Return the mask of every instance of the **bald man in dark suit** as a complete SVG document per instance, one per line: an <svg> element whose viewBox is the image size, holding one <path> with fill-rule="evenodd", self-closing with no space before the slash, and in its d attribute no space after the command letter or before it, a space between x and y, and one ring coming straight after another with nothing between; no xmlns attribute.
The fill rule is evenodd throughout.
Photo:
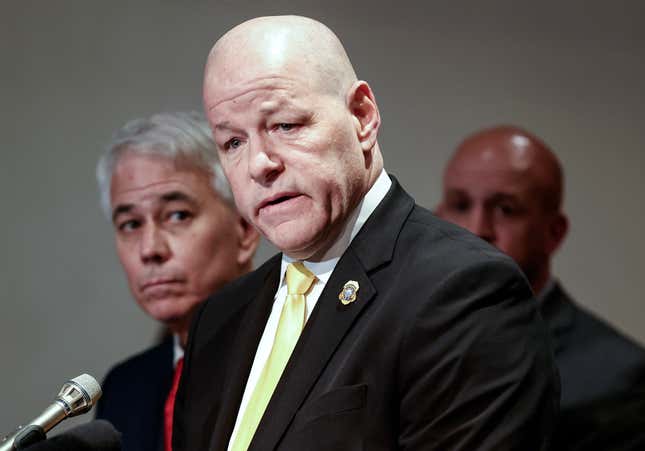
<svg viewBox="0 0 645 451"><path fill-rule="evenodd" d="M642 392L645 387L645 349L575 302L551 273L551 259L565 238L568 227L568 220L563 210L563 171L557 158L544 142L525 130L511 126L497 126L474 133L462 142L446 166L443 182L443 198L436 211L440 216L465 228L492 244L513 258L523 270L537 296L538 306L549 327L562 387L560 422L552 448L566 450L597 450L642 449L630 442L642 443L645 428Z"/></svg>
<svg viewBox="0 0 645 451"><path fill-rule="evenodd" d="M215 45L206 64L204 102L223 166L241 214L282 251L259 269L232 284L206 302L193 323L177 400L173 443L175 451L210 450L537 450L546 449L557 409L558 385L545 327L537 311L528 283L512 260L472 234L439 219L417 205L394 177L387 175L377 138L380 116L373 92L366 82L358 79L339 39L323 24L300 16L255 18L229 31Z"/></svg>

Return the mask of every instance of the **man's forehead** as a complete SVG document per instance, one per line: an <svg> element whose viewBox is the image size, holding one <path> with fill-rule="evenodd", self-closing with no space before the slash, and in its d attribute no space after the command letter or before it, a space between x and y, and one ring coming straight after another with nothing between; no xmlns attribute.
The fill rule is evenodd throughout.
<svg viewBox="0 0 645 451"><path fill-rule="evenodd" d="M529 192L534 184L534 181L526 174L509 169L502 169L498 168L494 169L474 165L466 167L456 167L446 171L444 178L444 188L447 193L467 195L480 198L487 198L503 196L521 196Z"/></svg>
<svg viewBox="0 0 645 451"><path fill-rule="evenodd" d="M170 178L168 179L155 181L150 183L144 182L138 183L134 180L126 186L117 184L113 184L113 198L130 197L135 197L143 199L161 199L171 193L183 193L184 195L192 197L193 188L184 180Z"/></svg>
<svg viewBox="0 0 645 451"><path fill-rule="evenodd" d="M111 201L113 207L119 204L149 206L173 200L181 200L198 199L207 195L212 189L209 182L210 176L200 168L192 167L183 167L168 159L143 156L127 156L118 163L112 178L110 187Z"/></svg>
<svg viewBox="0 0 645 451"><path fill-rule="evenodd" d="M262 72L280 71L291 65L295 69L306 70L308 66L324 55L331 51L329 43L333 34L328 28L318 22L304 18L273 17L251 20L237 26L227 32L216 42L208 56L207 69L214 67L219 72L223 73Z"/></svg>
<svg viewBox="0 0 645 451"><path fill-rule="evenodd" d="M295 115L303 115L310 114L312 109L312 103L307 92L302 91L296 92L284 88L274 89L263 88L250 90L237 97L221 101L217 105L207 106L207 116L215 132L236 129L236 115L248 118L250 113L263 117L267 117L272 115L286 112Z"/></svg>
<svg viewBox="0 0 645 451"><path fill-rule="evenodd" d="M204 82L204 97L208 107L218 102L213 93L226 91L231 87L238 87L253 79L272 76L295 78L302 85L317 91L343 95L356 79L356 75L342 44L333 32L320 22L304 17L286 16L254 18L237 26L223 35L212 48L207 60Z"/></svg>
<svg viewBox="0 0 645 451"><path fill-rule="evenodd" d="M229 79L225 81L220 81L218 76L206 76L204 87L204 98L206 110L209 111L223 104L234 107L236 103L258 100L270 95L277 100L282 99L283 101L292 100L296 97L301 97L316 89L313 76L304 76L295 72L287 74L272 73L258 74L247 77L240 76L236 79Z"/></svg>
<svg viewBox="0 0 645 451"><path fill-rule="evenodd" d="M497 181L504 183L510 181L519 181L526 180L529 171L525 170L521 170L511 165L505 164L500 164L474 160L463 160L461 161L453 161L447 168L445 174L445 179L467 183L493 183Z"/></svg>
<svg viewBox="0 0 645 451"><path fill-rule="evenodd" d="M128 150L119 157L115 165L111 180L111 189L121 191L140 188L161 183L187 183L195 179L208 178L210 173L192 161L180 156L170 157L153 152L152 149L145 149L138 152Z"/></svg>
<svg viewBox="0 0 645 451"><path fill-rule="evenodd" d="M201 196L200 193L183 183L176 181L167 181L115 192L112 200L113 208L122 204L126 204L137 207L161 205L170 202L180 201L189 202L198 202Z"/></svg>
<svg viewBox="0 0 645 451"><path fill-rule="evenodd" d="M294 92L300 92L295 87L281 83L272 83L269 81L264 81L254 85L250 85L234 87L228 91L220 90L216 95L208 97L209 102L207 106L208 110L212 110L222 106L233 109L238 108L245 108L248 104L252 103L260 105L264 108L275 108L275 104L283 104L294 98Z"/></svg>

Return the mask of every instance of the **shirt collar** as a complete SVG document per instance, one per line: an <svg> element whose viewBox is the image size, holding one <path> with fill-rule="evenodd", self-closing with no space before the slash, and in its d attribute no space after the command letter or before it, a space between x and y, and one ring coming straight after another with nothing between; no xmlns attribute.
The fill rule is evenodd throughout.
<svg viewBox="0 0 645 451"><path fill-rule="evenodd" d="M177 367L176 366L178 362L184 355L184 351L182 347L181 346L179 336L178 334L173 334L173 367Z"/></svg>
<svg viewBox="0 0 645 451"><path fill-rule="evenodd" d="M337 262L370 216L386 195L392 184L391 180L383 168L377 179L358 205L349 216L344 227L342 232L337 240L326 253L321 261L317 262L304 261L306 266L318 279L321 283L326 284ZM281 285L285 283L285 277L287 265L295 260L282 253L282 257L280 281L281 279Z"/></svg>
<svg viewBox="0 0 645 451"><path fill-rule="evenodd" d="M546 284L544 286L542 290L538 293L535 296L538 302L540 302L544 301L551 292L555 288L556 284L554 277L550 277Z"/></svg>

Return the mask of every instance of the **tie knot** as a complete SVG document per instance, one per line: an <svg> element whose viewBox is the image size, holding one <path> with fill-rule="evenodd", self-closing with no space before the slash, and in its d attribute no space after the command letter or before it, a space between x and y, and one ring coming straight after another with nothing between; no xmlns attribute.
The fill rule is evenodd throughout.
<svg viewBox="0 0 645 451"><path fill-rule="evenodd" d="M287 265L286 276L287 288L288 294L297 295L303 295L308 291L312 284L316 280L316 276L305 267L302 262L294 262Z"/></svg>

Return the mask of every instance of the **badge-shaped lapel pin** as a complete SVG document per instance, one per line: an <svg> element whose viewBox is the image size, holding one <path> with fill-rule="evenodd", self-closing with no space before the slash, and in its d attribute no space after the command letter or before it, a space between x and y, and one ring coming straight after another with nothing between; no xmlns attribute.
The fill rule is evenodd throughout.
<svg viewBox="0 0 645 451"><path fill-rule="evenodd" d="M356 300L358 289L359 291L359 286L358 282L352 280L348 280L345 284L338 297L343 305L348 305Z"/></svg>

